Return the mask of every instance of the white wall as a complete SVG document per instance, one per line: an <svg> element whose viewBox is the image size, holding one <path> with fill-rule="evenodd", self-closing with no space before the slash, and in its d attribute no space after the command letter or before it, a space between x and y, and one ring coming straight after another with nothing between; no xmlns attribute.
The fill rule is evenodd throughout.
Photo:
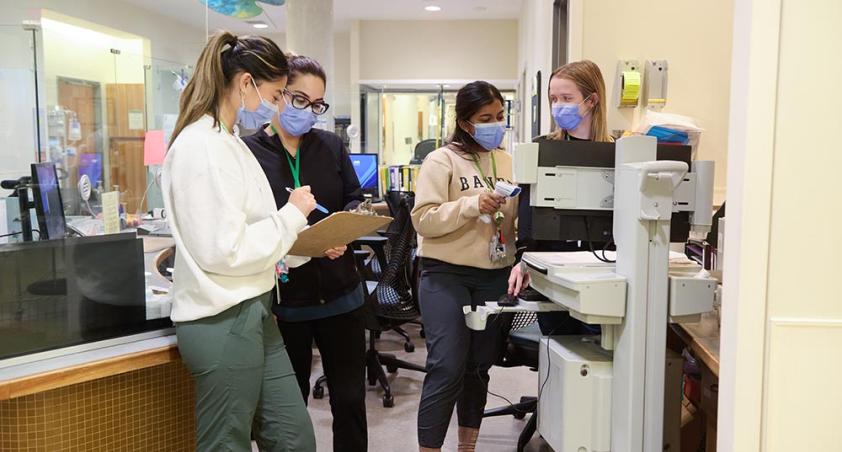
<svg viewBox="0 0 842 452"><path fill-rule="evenodd" d="M600 66L606 81L609 99L608 129L631 129L643 114L643 108L619 109L614 106L617 61L621 59L636 59L643 63L647 59L667 59L669 64L669 92L665 112L682 114L696 118L704 129L697 158L716 161L715 195L717 203L725 198L727 149L733 5L733 0L694 1L690 0L649 0L627 1L605 0L573 0L572 4L582 7L582 25L575 39L571 53L592 60Z"/></svg>
<svg viewBox="0 0 842 452"><path fill-rule="evenodd" d="M333 74L327 74L334 79L333 87L334 93L330 113L335 116L347 116L351 115L351 103L355 101L351 97L350 56L350 32L344 32L335 34L334 51L334 70ZM355 103L359 103L358 97Z"/></svg>
<svg viewBox="0 0 842 452"><path fill-rule="evenodd" d="M842 391L832 380L842 372L842 298L837 282L842 264L836 257L842 252L840 193L837 174L842 162L842 154L832 136L842 123L842 114L837 107L842 101L842 92L835 90L842 63L826 55L837 54L842 40L842 5L836 0L813 0L808 6L796 0L769 2L755 0L736 3L734 29L733 96L730 144L730 161L723 312L718 444L721 451L746 451L837 450L842 439L842 418L838 414Z"/></svg>
<svg viewBox="0 0 842 452"><path fill-rule="evenodd" d="M205 34L203 30L126 3L103 0L26 0L22 1L0 1L0 24L20 25L22 19L40 19L40 9L46 9L101 25L148 38L151 42L151 54L155 57L175 62L194 64L205 41ZM203 14L204 5L196 1L196 14Z"/></svg>
<svg viewBox="0 0 842 452"><path fill-rule="evenodd" d="M453 79L475 80L516 79L517 37L517 20L491 20L487 21L359 21L359 79L364 80L430 80Z"/></svg>
<svg viewBox="0 0 842 452"><path fill-rule="evenodd" d="M521 120L517 122L520 128L519 141L529 141L533 138L531 128L533 113L531 106L531 98L535 85L536 74L539 70L542 75L540 88L542 109L540 135L549 133L551 122L546 95L548 78L552 70L552 32L553 0L523 1L521 15L518 22L518 46L517 77L525 88L517 90L521 108Z"/></svg>

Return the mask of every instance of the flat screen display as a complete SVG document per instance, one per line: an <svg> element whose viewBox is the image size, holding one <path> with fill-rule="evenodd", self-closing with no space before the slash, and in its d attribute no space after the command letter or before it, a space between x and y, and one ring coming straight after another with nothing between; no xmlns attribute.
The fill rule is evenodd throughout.
<svg viewBox="0 0 842 452"><path fill-rule="evenodd" d="M360 154L350 154L350 158L364 194L376 197L379 196L378 159L378 155L371 153L362 153Z"/></svg>
<svg viewBox="0 0 842 452"><path fill-rule="evenodd" d="M66 225L60 189L55 165L50 163L32 164L32 171L33 189L36 211L39 223L39 239L57 239L64 238L66 234Z"/></svg>

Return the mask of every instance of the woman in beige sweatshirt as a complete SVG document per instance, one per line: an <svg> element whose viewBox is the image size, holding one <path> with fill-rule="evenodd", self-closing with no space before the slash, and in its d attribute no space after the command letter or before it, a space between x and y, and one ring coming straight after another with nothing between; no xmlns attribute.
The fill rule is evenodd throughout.
<svg viewBox="0 0 842 452"><path fill-rule="evenodd" d="M501 180L513 184L511 155L499 149L505 131L503 99L498 89L487 82L477 81L462 87L457 94L455 131L449 144L429 154L420 169L412 220L418 234L418 249L422 267L419 288L419 298L425 326L427 349L426 373L418 414L418 438L421 451L441 450L455 404L459 423L459 451L474 451L487 396L488 371L500 351L502 322L490 322L485 331L469 331L464 320L463 305L480 305L489 300L496 300L506 292L509 273L515 254L514 224L517 213L517 200L508 200L492 192L494 183Z"/></svg>

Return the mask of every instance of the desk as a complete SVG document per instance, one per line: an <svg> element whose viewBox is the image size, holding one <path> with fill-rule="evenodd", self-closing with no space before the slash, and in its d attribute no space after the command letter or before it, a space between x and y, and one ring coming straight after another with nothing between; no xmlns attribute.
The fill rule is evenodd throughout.
<svg viewBox="0 0 842 452"><path fill-rule="evenodd" d="M719 374L720 348L720 329L714 313L704 313L702 317L701 321L697 323L679 324L673 324L672 327L685 344L690 347L696 357L700 359L705 366L718 378Z"/></svg>
<svg viewBox="0 0 842 452"><path fill-rule="evenodd" d="M703 314L700 323L672 324L671 329L684 346L688 347L701 364L701 398L699 407L704 415L705 421L706 452L716 452L716 439L719 367L720 359L720 330L717 318L715 313L711 312Z"/></svg>
<svg viewBox="0 0 842 452"><path fill-rule="evenodd" d="M150 337L154 332L116 340L110 346L89 350L53 350L50 358L5 368L0 375L0 450L195 450L194 385L191 377L181 361L172 329L157 331L157 337ZM144 238L144 259L146 271L152 273L151 284L170 288L170 282L157 272L157 264L171 252L172 238Z"/></svg>
<svg viewBox="0 0 842 452"><path fill-rule="evenodd" d="M379 215L388 216L390 215L390 211L388 206L386 202L378 202L376 203L372 203L372 210Z"/></svg>

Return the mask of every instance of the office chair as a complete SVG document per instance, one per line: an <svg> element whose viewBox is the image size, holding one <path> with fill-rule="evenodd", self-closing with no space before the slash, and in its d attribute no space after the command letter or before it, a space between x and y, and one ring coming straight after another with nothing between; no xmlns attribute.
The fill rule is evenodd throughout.
<svg viewBox="0 0 842 452"><path fill-rule="evenodd" d="M410 162L410 164L421 164L427 155L433 151L438 147L439 140L435 139L426 139L428 140L423 140L417 143L414 149L413 157Z"/></svg>
<svg viewBox="0 0 842 452"><path fill-rule="evenodd" d="M415 270L412 260L412 249L415 243L415 231L411 221L410 214L414 201L414 194L405 192L390 192L386 197L395 203L394 220L386 233L386 237L363 238L354 242L354 248L358 250L363 246L368 246L375 250L375 256L370 260L378 262L382 271L379 280L370 282L371 270L365 261L366 252L355 252L363 280L367 283L364 309L366 310L366 327L369 331L369 344L366 356L367 378L370 385L380 384L384 391L383 406L388 408L394 406L394 398L385 372L394 373L399 369L404 369L425 372L425 367L399 359L393 354L381 353L376 348L377 333L394 329L421 317L416 297ZM325 377L319 377L313 389L314 398L323 398ZM389 259L383 260L381 256L387 255Z"/></svg>
<svg viewBox="0 0 842 452"><path fill-rule="evenodd" d="M526 366L536 372L538 368L539 352L539 346L541 335L536 314L532 312L522 312L514 314L506 341L504 351L494 364L501 367L509 367ZM537 397L523 396L518 403L485 410L483 417L503 416L511 415L517 419L524 419L527 414L531 414L530 418L518 438L517 451L522 452L536 431L537 425Z"/></svg>

